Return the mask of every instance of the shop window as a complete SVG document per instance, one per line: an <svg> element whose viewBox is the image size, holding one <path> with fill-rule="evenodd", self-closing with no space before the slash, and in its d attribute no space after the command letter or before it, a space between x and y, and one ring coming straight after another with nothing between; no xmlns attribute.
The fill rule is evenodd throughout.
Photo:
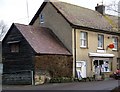
<svg viewBox="0 0 120 92"><path fill-rule="evenodd" d="M120 69L120 59L117 59L117 69Z"/></svg>
<svg viewBox="0 0 120 92"><path fill-rule="evenodd" d="M111 62L106 60L95 60L94 63L94 70L93 68L94 72L99 73L106 72L110 72L111 70Z"/></svg>

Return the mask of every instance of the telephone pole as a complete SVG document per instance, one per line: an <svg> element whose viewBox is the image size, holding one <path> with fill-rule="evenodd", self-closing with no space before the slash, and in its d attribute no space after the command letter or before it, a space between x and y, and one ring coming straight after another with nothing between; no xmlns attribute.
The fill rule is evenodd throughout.
<svg viewBox="0 0 120 92"><path fill-rule="evenodd" d="M28 25L29 23L29 9L28 4L28 0L26 0L26 1L27 13Z"/></svg>

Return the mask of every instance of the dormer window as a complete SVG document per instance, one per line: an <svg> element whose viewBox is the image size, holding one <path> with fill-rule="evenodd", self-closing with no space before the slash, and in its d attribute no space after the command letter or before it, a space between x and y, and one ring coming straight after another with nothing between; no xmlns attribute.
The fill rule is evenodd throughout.
<svg viewBox="0 0 120 92"><path fill-rule="evenodd" d="M44 22L44 18L43 14L40 14L39 18L40 16L40 23L43 24Z"/></svg>

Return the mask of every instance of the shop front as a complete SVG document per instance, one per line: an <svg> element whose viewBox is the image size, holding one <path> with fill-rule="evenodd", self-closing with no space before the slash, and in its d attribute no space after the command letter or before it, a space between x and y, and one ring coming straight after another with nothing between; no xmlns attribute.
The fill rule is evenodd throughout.
<svg viewBox="0 0 120 92"><path fill-rule="evenodd" d="M94 75L96 79L99 80L103 79L104 78L108 78L112 71L112 66L114 54L105 54L101 53L103 54L99 53L89 53L89 55L92 59L92 67L93 77Z"/></svg>

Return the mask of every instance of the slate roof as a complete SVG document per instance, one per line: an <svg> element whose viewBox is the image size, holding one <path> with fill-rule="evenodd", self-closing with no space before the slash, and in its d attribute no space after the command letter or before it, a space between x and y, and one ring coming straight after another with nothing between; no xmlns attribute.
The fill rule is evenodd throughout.
<svg viewBox="0 0 120 92"><path fill-rule="evenodd" d="M31 26L39 15L40 13L47 3L51 3L56 10L59 11L62 16L72 25L83 27L91 28L94 29L98 29L102 30L115 32L119 30L115 30L117 29L113 27L118 27L118 25L116 21L116 19L114 22L114 18L115 19L118 17L114 17L110 16L109 18L109 15L103 15L99 13L96 11L82 7L75 5L59 1L60 2L53 2L50 0L50 2L44 2L39 9L35 15L30 23Z"/></svg>
<svg viewBox="0 0 120 92"><path fill-rule="evenodd" d="M12 25L15 25L17 28L28 42L35 51L36 53L41 54L56 54L67 55L71 55L68 50L67 50L56 36L52 33L50 29L42 27L34 27L29 25L25 25L16 23Z"/></svg>
<svg viewBox="0 0 120 92"><path fill-rule="evenodd" d="M91 28L106 30L115 31L112 29L112 25L110 25L109 21L105 19L106 14L105 16L104 14L104 16L96 11L91 10L89 9L74 5L66 3L60 2L52 2L52 3L65 17L65 19L66 17L68 21L69 20L72 24L76 25L80 26L78 25Z"/></svg>

